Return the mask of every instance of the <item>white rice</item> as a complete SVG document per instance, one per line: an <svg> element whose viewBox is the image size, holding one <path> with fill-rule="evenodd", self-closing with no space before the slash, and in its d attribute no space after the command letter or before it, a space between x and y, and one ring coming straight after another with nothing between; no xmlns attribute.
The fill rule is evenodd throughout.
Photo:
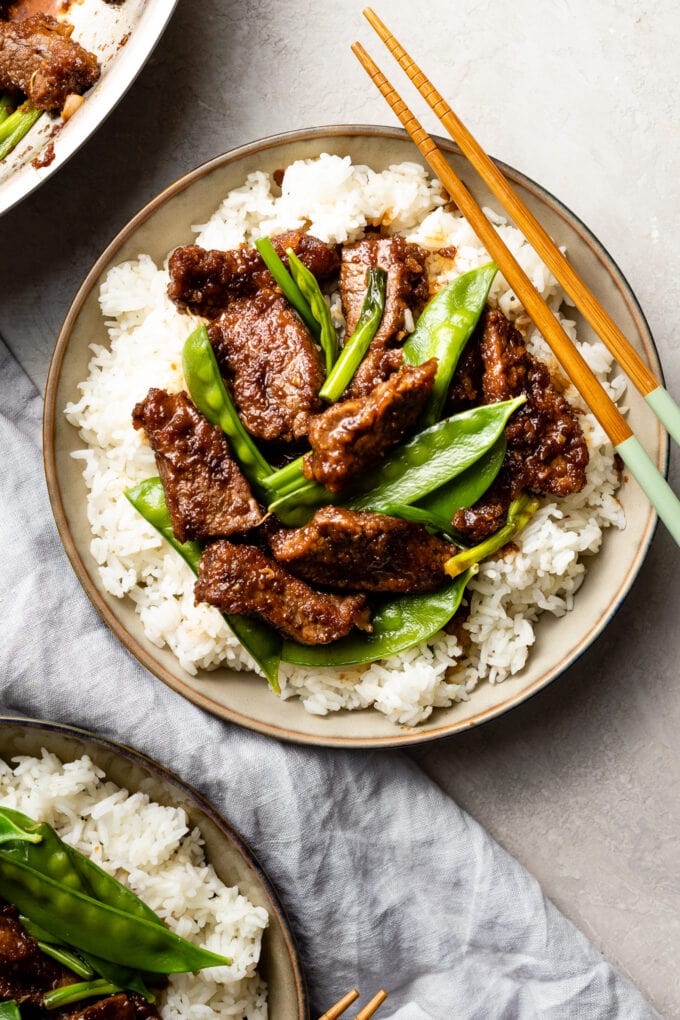
<svg viewBox="0 0 680 1020"><path fill-rule="evenodd" d="M157 472L147 440L131 427L131 408L153 386L182 390L181 347L195 320L179 313L166 296L167 271L142 255L109 271L99 296L110 338L110 349L95 344L88 377L80 386L81 399L65 408L69 421L79 429L86 447L73 455L83 460L94 554L107 592L133 598L148 638L160 647L167 643L187 673L224 666L239 670L254 667L214 607L193 605L193 575L128 503L123 490ZM619 483L611 445L593 416L586 412L580 418L589 444L590 460L585 488L578 494L544 505L516 542L517 550L485 563L467 588L471 611L464 625L470 639L465 653L455 637L443 633L421 647L361 669L311 669L281 665L282 698L299 697L307 710L316 714L373 706L396 724L414 726L427 718L433 710L467 698L480 679L497 683L522 669L534 639L534 624L542 611L560 616L570 609L588 563L584 556L598 551L606 526L624 527L623 512L614 494ZM265 173L251 173L243 186L231 192L208 223L195 227L198 245L225 249L288 229L303 227L324 241L356 241L370 225L401 233L431 251L455 245L455 259L431 257L430 273L437 286L490 259L464 218L446 205L440 186L417 164L404 163L379 173L336 156L323 155L315 160L298 161L287 169L280 190ZM519 231L491 210L484 211L543 297L556 312L566 300L557 283ZM500 273L489 297L525 333L529 347L559 376L559 366ZM612 359L602 343L576 343L611 397L618 401L626 386L621 374L611 378ZM343 327L338 294L330 298L334 322ZM567 399L586 411L577 393L567 386ZM566 330L575 339L574 323L557 312Z"/></svg>
<svg viewBox="0 0 680 1020"><path fill-rule="evenodd" d="M263 932L269 922L265 908L253 906L236 888L225 886L205 859L202 837L197 829L190 830L184 809L160 805L141 793L131 794L108 780L87 756L65 764L44 749L40 758L16 757L11 763L0 759L0 803L51 825L65 842L79 850L141 897L179 936L232 959L232 966L211 968L194 974L172 975L156 1006L164 1020L267 1020L267 987L256 971Z"/></svg>

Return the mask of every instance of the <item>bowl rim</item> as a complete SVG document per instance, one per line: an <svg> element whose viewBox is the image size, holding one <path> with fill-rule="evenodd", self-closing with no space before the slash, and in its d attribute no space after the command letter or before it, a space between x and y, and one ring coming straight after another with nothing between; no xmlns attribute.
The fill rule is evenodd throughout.
<svg viewBox="0 0 680 1020"><path fill-rule="evenodd" d="M139 750L79 726L24 716L17 716L0 713L0 731L11 725L46 733L54 733L89 741L156 774L164 781L178 789L199 811L210 819L256 874L268 902L268 913L275 915L280 926L293 974L298 1012L298 1020L308 1020L310 1013L309 996L298 944L280 897L266 871L247 841L233 825L203 794L173 771Z"/></svg>
<svg viewBox="0 0 680 1020"><path fill-rule="evenodd" d="M78 131L74 130L68 139L59 138L55 158L46 166L36 172L30 161L19 167L0 187L0 217L13 209L61 169L99 129L130 89L157 47L175 11L178 0L146 0L146 5L126 44L121 47L96 94L88 95L89 111Z"/></svg>
<svg viewBox="0 0 680 1020"><path fill-rule="evenodd" d="M315 735L257 720L215 702L168 671L148 653L115 617L92 581L74 541L66 517L57 473L54 431L57 414L56 401L60 372L74 324L101 271L128 239L161 205L212 171L286 143L312 141L328 137L349 136L410 140L407 132L399 128L366 124L338 124L289 131L262 138L221 153L175 179L137 212L104 249L81 284L65 316L50 363L46 387L43 421L43 457L48 493L58 533L76 576L97 613L139 663L173 690L210 713L241 726L283 740L304 745L349 748L402 747L429 742L467 730L499 716L533 696L577 662L613 618L629 592L645 558L657 526L657 513L650 505L643 535L632 563L612 599L608 610L587 632L576 647L569 651L549 670L525 688L468 718L419 731L395 728L394 735L367 737ZM504 162L493 159L504 174L547 204L575 231L619 285L620 293L638 327L647 357L662 383L664 379L657 349L648 322L627 279L611 255L578 216L542 186ZM660 442L657 466L667 477L670 453L668 437L659 425ZM446 153L462 156L460 148L451 140L434 135L434 142Z"/></svg>

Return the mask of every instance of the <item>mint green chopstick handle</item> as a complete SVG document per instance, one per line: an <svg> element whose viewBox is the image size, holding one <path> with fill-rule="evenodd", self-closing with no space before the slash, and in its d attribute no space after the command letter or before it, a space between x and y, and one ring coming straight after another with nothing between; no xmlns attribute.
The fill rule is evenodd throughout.
<svg viewBox="0 0 680 1020"><path fill-rule="evenodd" d="M680 545L680 501L666 480L653 463L636 437L631 436L615 447L624 462L638 482L677 544Z"/></svg>
<svg viewBox="0 0 680 1020"><path fill-rule="evenodd" d="M659 385L658 387L646 395L645 399L674 441L680 445L680 409L668 392L663 386Z"/></svg>

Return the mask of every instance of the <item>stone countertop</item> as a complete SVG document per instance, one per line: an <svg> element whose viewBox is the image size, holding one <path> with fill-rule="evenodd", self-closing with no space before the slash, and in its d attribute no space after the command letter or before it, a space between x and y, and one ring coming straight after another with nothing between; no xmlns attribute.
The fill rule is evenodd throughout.
<svg viewBox="0 0 680 1020"><path fill-rule="evenodd" d="M668 535L659 527L641 574L619 613L593 647L553 685L506 716L459 736L409 753L539 879L548 895L667 1017L680 1017L680 886L677 879L680 856L680 702L679 555ZM679 301L677 225L680 221L680 133L677 129L679 12L674 0L649 5L641 0L467 0L393 1L376 7L488 150L544 185L589 225L618 263L637 294L657 342L670 391L680 396L680 336L674 326ZM433 132L438 128L361 17L358 1L313 5L307 0L200 0L181 0L168 30L132 89L94 137L62 170L0 221L0 332L39 386L43 386L55 337L73 294L96 256L139 207L184 171L233 146L280 131L332 123L395 123L349 51L350 42L360 38ZM672 458L670 479L679 487L678 457Z"/></svg>

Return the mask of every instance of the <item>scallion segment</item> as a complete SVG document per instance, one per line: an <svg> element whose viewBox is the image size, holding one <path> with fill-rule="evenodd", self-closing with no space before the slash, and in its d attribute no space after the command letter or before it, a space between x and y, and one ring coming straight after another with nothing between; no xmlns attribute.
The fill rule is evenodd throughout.
<svg viewBox="0 0 680 1020"><path fill-rule="evenodd" d="M329 402L336 402L349 384L366 353L377 331L384 312L387 280L387 273L383 268L378 267L368 269L367 280L367 289L359 319L355 331L345 344L341 353L319 393L320 397Z"/></svg>

